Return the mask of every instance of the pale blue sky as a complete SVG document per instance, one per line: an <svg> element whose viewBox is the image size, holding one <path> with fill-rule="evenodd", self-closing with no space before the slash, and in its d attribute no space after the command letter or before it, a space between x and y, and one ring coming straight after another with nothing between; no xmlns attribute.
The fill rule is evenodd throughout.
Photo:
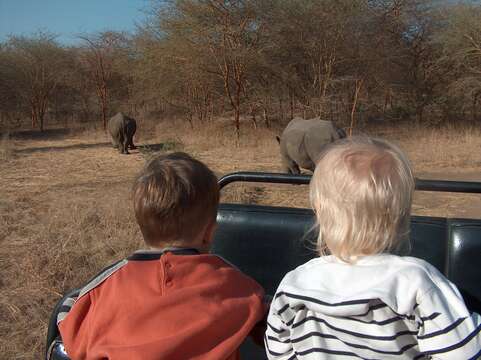
<svg viewBox="0 0 481 360"><path fill-rule="evenodd" d="M88 33L105 30L130 31L135 29L135 23L141 21L145 16L141 10L149 6L149 0L0 0L0 42L5 40L9 34L16 35L29 35L39 30L51 32L58 35L57 40L65 44L74 44L77 40L75 35L82 33Z"/></svg>
<svg viewBox="0 0 481 360"><path fill-rule="evenodd" d="M65 44L74 44L77 40L76 35L84 33L90 33L103 30L130 31L135 30L135 22L141 22L145 15L141 10L149 6L150 0L0 0L0 42L6 40L8 35L29 35L39 30L51 32L58 35L57 40ZM453 3L461 0L439 0ZM467 0L478 4L481 0Z"/></svg>

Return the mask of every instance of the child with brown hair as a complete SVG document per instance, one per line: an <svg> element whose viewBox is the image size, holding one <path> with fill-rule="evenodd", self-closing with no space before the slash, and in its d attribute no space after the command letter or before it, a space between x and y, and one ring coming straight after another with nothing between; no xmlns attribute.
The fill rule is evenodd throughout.
<svg viewBox="0 0 481 360"><path fill-rule="evenodd" d="M318 226L318 249L321 256L310 261L287 274L279 286L270 309L265 340L269 359L330 359L334 358L387 359L478 359L481 355L481 319L478 314L469 312L457 288L435 268L423 260L389 254L408 240L414 180L407 158L398 148L382 140L366 138L351 138L331 144L320 157L310 184L310 195Z"/></svg>
<svg viewBox="0 0 481 360"><path fill-rule="evenodd" d="M259 321L263 320L266 310L263 301L264 291L255 281L234 268L219 257L207 253L211 244L216 226L216 218L219 199L219 189L215 175L204 164L184 153L174 153L158 156L150 160L134 182L133 193L135 216L148 249L139 251L108 268L83 287L78 297L64 301L64 311L58 315L59 328L67 352L72 359L169 359L173 360L186 359L239 359L239 347Z"/></svg>

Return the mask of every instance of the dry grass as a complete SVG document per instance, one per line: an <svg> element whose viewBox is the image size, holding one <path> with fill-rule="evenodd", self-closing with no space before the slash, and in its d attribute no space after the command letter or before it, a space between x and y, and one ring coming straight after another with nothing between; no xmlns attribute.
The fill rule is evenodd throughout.
<svg viewBox="0 0 481 360"><path fill-rule="evenodd" d="M11 159L13 155L13 148L10 140L9 133L6 133L1 136L0 141L0 161L7 161Z"/></svg>
<svg viewBox="0 0 481 360"><path fill-rule="evenodd" d="M132 217L129 192L132 179L151 152L181 149L190 153L207 163L219 175L235 171L280 171L278 145L275 139L278 130L261 129L255 130L245 125L240 141L236 139L229 120L199 126L193 131L183 122L165 122L155 126L146 123L141 124L136 142L144 146L129 156L121 156L110 146L108 137L101 131L95 130L37 138L11 138L0 142L0 357L7 359L40 359L43 351L47 322L54 303L66 290L78 286L110 262L123 257L141 245L141 239ZM481 133L479 129L462 129L446 128L434 130L404 128L367 130L371 134L380 135L397 143L409 153L418 174L434 177L481 180ZM297 186L268 187L262 184L249 185L230 185L224 190L223 201L257 203L307 207L307 187ZM481 217L480 197L454 195L418 194L414 208L417 213L445 216Z"/></svg>
<svg viewBox="0 0 481 360"><path fill-rule="evenodd" d="M479 151L481 144L481 129L477 126L445 126L441 128L425 128L414 125L405 126L397 128L389 128L372 130L378 135L388 139L397 143L406 151L414 166L416 171L421 174L431 172L443 174L447 171L451 173L463 172L472 171L476 172L480 170L481 166L481 152Z"/></svg>

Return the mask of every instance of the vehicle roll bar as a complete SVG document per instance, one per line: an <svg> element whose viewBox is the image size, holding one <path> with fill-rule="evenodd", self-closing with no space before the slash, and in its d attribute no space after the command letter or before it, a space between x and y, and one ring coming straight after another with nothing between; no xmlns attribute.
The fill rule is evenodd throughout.
<svg viewBox="0 0 481 360"><path fill-rule="evenodd" d="M221 177L218 182L221 189L227 185L234 182L268 183L281 184L308 185L312 175L297 175L282 173L248 172L236 172L227 174ZM456 181L417 179L416 177L415 182L416 190L423 191L443 192L466 193L481 193L481 182Z"/></svg>

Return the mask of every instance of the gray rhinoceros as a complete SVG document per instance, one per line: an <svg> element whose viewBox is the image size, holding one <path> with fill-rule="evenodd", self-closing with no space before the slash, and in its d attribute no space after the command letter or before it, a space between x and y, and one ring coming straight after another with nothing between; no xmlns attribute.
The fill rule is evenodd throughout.
<svg viewBox="0 0 481 360"><path fill-rule="evenodd" d="M280 151L284 170L293 174L300 174L300 168L308 169L313 172L318 157L326 145L336 140L346 137L346 132L342 129L337 127L330 121L322 120L319 118L315 118L307 120L297 117L290 121L284 130L280 138L276 137L280 145Z"/></svg>
<svg viewBox="0 0 481 360"><path fill-rule="evenodd" d="M108 124L108 129L112 138L112 143L114 147L118 148L120 153L125 154L129 154L128 148L132 149L136 148L133 142L133 137L136 131L136 120L120 112L114 116L109 119Z"/></svg>

